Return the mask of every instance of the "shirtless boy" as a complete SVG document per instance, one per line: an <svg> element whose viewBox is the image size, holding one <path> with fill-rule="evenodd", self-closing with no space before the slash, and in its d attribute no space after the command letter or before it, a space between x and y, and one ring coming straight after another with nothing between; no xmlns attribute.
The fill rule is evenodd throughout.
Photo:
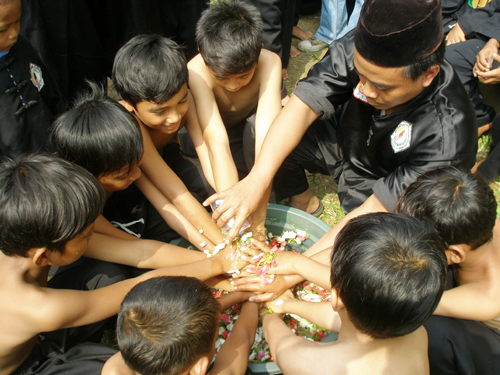
<svg viewBox="0 0 500 375"><path fill-rule="evenodd" d="M172 205L198 231L202 231L214 245L223 242L224 237L219 228L212 221L209 213L200 203L208 193L205 185L202 171L197 169L193 160L187 160L180 152L178 146L170 142L176 138L178 130L185 126L189 129L197 122L196 110L187 86L188 80L188 71L184 54L178 45L169 39L158 35L139 35L127 42L116 54L113 67L112 78L116 90L122 99L120 103L139 121L143 138L144 152L140 169L143 175L141 181L148 180L147 186L141 186L140 190L161 214L164 207Z"/></svg>
<svg viewBox="0 0 500 375"><path fill-rule="evenodd" d="M453 288L445 291L433 317L425 324L429 337L429 357L432 374L498 374L500 367L500 267L500 226L496 217L496 200L490 187L479 177L474 176L468 171L451 167L444 167L424 174L408 187L400 199L397 208L397 212L427 219L432 222L447 247L446 256L454 277Z"/></svg>
<svg viewBox="0 0 500 375"><path fill-rule="evenodd" d="M441 242L430 224L410 217L384 213L371 213L352 219L341 231L337 237L332 254L330 275L331 289L331 303L313 303L284 298L269 305L275 313L261 316L265 335L276 363L285 375L296 374L416 374L430 374L427 353L427 337L423 324L435 309L444 290L446 278L446 260ZM330 343L317 343L295 335L284 323L277 313L296 313L324 328L339 332L338 340Z"/></svg>
<svg viewBox="0 0 500 375"><path fill-rule="evenodd" d="M126 293L139 282L155 276L182 275L194 276L203 280L242 265L229 260L231 250L221 255L194 263L152 271L137 278L127 280L95 290L85 291L54 289L46 282L50 265L60 266L70 264L89 252L99 254L99 249L92 245L93 223L101 212L105 199L104 192L95 178L84 169L55 156L34 154L16 161L6 160L0 167L0 282L0 374L99 374L104 362L115 350L89 342L91 335L98 343L101 326L74 328L87 324L99 322L116 314ZM136 245L142 241L130 241Z"/></svg>
<svg viewBox="0 0 500 375"><path fill-rule="evenodd" d="M194 57L188 64L190 77L189 82L196 104L200 127L197 136L203 139L193 139L194 144L204 141L207 149L197 149L198 153L206 178L218 193L234 185L248 173L260 150L263 141L272 122L280 110L281 64L279 57L270 51L262 49L262 20L259 12L254 6L242 1L215 2L211 8L204 12L197 25L196 37L200 54ZM252 217L253 225L263 224L270 192L270 185L260 204L259 209Z"/></svg>

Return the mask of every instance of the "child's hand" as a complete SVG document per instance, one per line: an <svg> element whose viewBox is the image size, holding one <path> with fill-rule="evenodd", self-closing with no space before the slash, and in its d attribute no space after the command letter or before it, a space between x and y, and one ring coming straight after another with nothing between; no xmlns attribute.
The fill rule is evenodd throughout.
<svg viewBox="0 0 500 375"><path fill-rule="evenodd" d="M292 274L296 274L295 266L297 266L300 262L300 258L302 255L294 252L288 251L282 251L277 253L275 259L275 264L269 271L270 273L275 274L282 274L287 275ZM256 240L252 240L252 245L263 253L269 252L271 249L267 244ZM245 271L250 274L256 272L256 267L253 265L245 267Z"/></svg>
<svg viewBox="0 0 500 375"><path fill-rule="evenodd" d="M271 310L275 313L283 314L287 312L286 307L286 302L290 300L293 300L294 298L293 294L289 288L285 293L284 293L278 298L273 301L269 301L264 303L264 307L268 309L271 308Z"/></svg>
<svg viewBox="0 0 500 375"><path fill-rule="evenodd" d="M491 38L485 45L477 55L476 57L476 61L475 65L473 69L473 73L474 77L478 77L478 74L488 72L492 68L492 64L494 60L494 55L498 54L498 48L500 47L500 43L495 39Z"/></svg>
<svg viewBox="0 0 500 375"><path fill-rule="evenodd" d="M450 31L446 37L446 45L449 45L458 43L466 41L466 38L464 33L458 23L455 24L455 25Z"/></svg>
<svg viewBox="0 0 500 375"><path fill-rule="evenodd" d="M495 84L500 82L500 67L495 69L487 71L488 72L477 72L476 75L478 77L479 81L485 84ZM492 56L494 60L495 61L500 63L500 56L497 54L493 54Z"/></svg>
<svg viewBox="0 0 500 375"><path fill-rule="evenodd" d="M248 265L253 264L253 257L258 254L257 250L251 247L234 245L229 245L225 244L225 247L216 255L216 259L222 261L223 267L224 272L233 273L239 273L240 269Z"/></svg>
<svg viewBox="0 0 500 375"><path fill-rule="evenodd" d="M254 296L250 297L250 301L257 302L264 302L273 300L284 293L287 289L286 283L282 276L277 276L273 283L264 284L264 276L249 276L251 277L234 278L231 282L235 290L242 291L250 291L259 292Z"/></svg>

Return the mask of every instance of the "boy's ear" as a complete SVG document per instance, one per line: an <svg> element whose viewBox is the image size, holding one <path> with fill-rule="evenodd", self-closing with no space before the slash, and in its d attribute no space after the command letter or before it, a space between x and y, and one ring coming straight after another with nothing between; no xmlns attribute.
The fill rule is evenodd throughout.
<svg viewBox="0 0 500 375"><path fill-rule="evenodd" d="M341 309L345 307L342 300L339 296L336 290L337 289L332 288L331 293L331 300L332 306L334 311L338 312Z"/></svg>
<svg viewBox="0 0 500 375"><path fill-rule="evenodd" d="M466 257L466 255L467 245L461 244L457 245L451 245L445 252L448 261L448 265L454 264L458 264L464 261Z"/></svg>
<svg viewBox="0 0 500 375"><path fill-rule="evenodd" d="M129 102L125 100L121 100L120 102L125 108L125 109L131 113L134 113L135 107Z"/></svg>
<svg viewBox="0 0 500 375"><path fill-rule="evenodd" d="M205 375L207 372L210 365L211 361L207 356L201 356L203 357L199 358L191 368L190 372L189 370L189 375Z"/></svg>
<svg viewBox="0 0 500 375"><path fill-rule="evenodd" d="M27 256L32 259L34 264L39 267L44 267L50 264L50 259L47 248L43 247L39 248L33 248L27 251Z"/></svg>

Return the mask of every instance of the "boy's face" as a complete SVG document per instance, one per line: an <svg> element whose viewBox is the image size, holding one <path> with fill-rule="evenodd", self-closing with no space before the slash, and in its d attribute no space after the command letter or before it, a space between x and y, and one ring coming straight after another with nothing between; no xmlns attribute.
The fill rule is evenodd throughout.
<svg viewBox="0 0 500 375"><path fill-rule="evenodd" d="M216 83L221 87L227 91L233 93L239 91L243 87L249 84L253 77L257 66L256 63L251 69L245 72L240 73L236 74L230 74L221 76L212 71L209 67L208 69L214 78Z"/></svg>
<svg viewBox="0 0 500 375"><path fill-rule="evenodd" d="M49 251L47 253L51 265L62 266L70 264L74 262L80 258L88 247L88 244L93 234L94 224L92 224L80 233L74 238L68 242L61 253Z"/></svg>
<svg viewBox="0 0 500 375"><path fill-rule="evenodd" d="M102 175L98 179L99 182L103 187L106 193L111 193L117 191L126 189L129 186L136 180L140 177L141 173L140 166L142 159L141 159L138 164L131 168L127 165L118 171Z"/></svg>
<svg viewBox="0 0 500 375"><path fill-rule="evenodd" d="M17 41L18 36L20 28L21 8L21 0L15 0L0 6L0 51L4 52L9 50Z"/></svg>
<svg viewBox="0 0 500 375"><path fill-rule="evenodd" d="M178 131L181 125L181 121L188 109L189 104L187 83L185 83L178 92L167 101L157 104L152 102L142 101L137 103L133 111L145 125L152 129L157 130L165 134L172 134Z"/></svg>

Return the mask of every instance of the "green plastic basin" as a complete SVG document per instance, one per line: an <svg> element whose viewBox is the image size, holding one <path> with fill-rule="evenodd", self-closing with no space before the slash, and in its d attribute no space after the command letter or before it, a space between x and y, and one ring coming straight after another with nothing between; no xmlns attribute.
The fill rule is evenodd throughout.
<svg viewBox="0 0 500 375"><path fill-rule="evenodd" d="M267 230L275 235L280 235L285 230L291 230L293 227L304 230L309 234L309 239L304 242L297 250L304 251L317 241L327 232L332 228L319 219L298 209L282 205L274 204L269 204L265 224ZM273 362L265 363L250 363L249 368L253 374L281 374L279 367ZM183 247L187 247L191 244L185 239L171 241L172 244ZM335 341L338 337L337 333L330 332L322 342L328 342Z"/></svg>

